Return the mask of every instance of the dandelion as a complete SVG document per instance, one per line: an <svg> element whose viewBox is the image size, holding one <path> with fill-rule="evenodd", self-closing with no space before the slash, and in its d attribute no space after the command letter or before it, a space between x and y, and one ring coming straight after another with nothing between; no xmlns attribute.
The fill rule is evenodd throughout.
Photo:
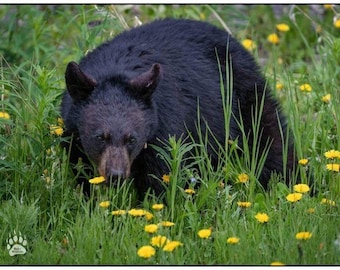
<svg viewBox="0 0 340 270"><path fill-rule="evenodd" d="M308 185L304 184L295 184L293 188L295 192L301 193L305 193L309 191L310 189Z"/></svg>
<svg viewBox="0 0 340 270"><path fill-rule="evenodd" d="M168 221L161 221L163 222L159 223L161 226L166 227L170 227L175 225L175 223Z"/></svg>
<svg viewBox="0 0 340 270"><path fill-rule="evenodd" d="M138 249L137 254L140 257L146 258L150 258L150 257L154 256L156 251L155 250L152 246L148 245L145 245Z"/></svg>
<svg viewBox="0 0 340 270"><path fill-rule="evenodd" d="M255 216L255 218L259 221L257 222L263 223L267 223L269 220L269 216L265 213L257 213Z"/></svg>
<svg viewBox="0 0 340 270"><path fill-rule="evenodd" d="M164 247L163 248L164 251L171 252L176 248L183 245L184 244L179 241L171 241L167 243L166 243Z"/></svg>
<svg viewBox="0 0 340 270"><path fill-rule="evenodd" d="M282 90L284 87L285 86L281 83L276 83L276 89L278 90Z"/></svg>
<svg viewBox="0 0 340 270"><path fill-rule="evenodd" d="M104 201L100 203L99 206L103 208L108 208L110 205L110 201Z"/></svg>
<svg viewBox="0 0 340 270"><path fill-rule="evenodd" d="M340 151L332 149L332 150L325 152L324 155L327 159L332 159L336 158L340 159Z"/></svg>
<svg viewBox="0 0 340 270"><path fill-rule="evenodd" d="M153 206L152 204L152 209L155 210L157 210L158 211L163 209L164 208L164 204L154 204Z"/></svg>
<svg viewBox="0 0 340 270"><path fill-rule="evenodd" d="M169 184L170 180L170 176L166 174L165 173L162 177L163 182L167 184Z"/></svg>
<svg viewBox="0 0 340 270"><path fill-rule="evenodd" d="M271 33L273 34L269 34L267 38L268 41L273 44L278 44L280 40L277 34L275 33Z"/></svg>
<svg viewBox="0 0 340 270"><path fill-rule="evenodd" d="M311 238L312 237L312 233L305 231L297 233L295 237L297 238L295 239L302 240L307 240Z"/></svg>
<svg viewBox="0 0 340 270"><path fill-rule="evenodd" d="M115 210L110 213L115 216L125 215L126 214L126 210Z"/></svg>
<svg viewBox="0 0 340 270"><path fill-rule="evenodd" d="M324 9L332 9L334 5L332 4L325 4L323 5Z"/></svg>
<svg viewBox="0 0 340 270"><path fill-rule="evenodd" d="M251 206L251 202L243 202L239 201L238 203L237 201L237 205L240 207L245 208L249 208Z"/></svg>
<svg viewBox="0 0 340 270"><path fill-rule="evenodd" d="M53 135L61 136L62 135L64 131L63 128L57 125L51 125L50 128L50 134Z"/></svg>
<svg viewBox="0 0 340 270"><path fill-rule="evenodd" d="M312 88L310 84L306 83L299 86L299 87L302 92L311 92L312 90Z"/></svg>
<svg viewBox="0 0 340 270"><path fill-rule="evenodd" d="M57 119L58 126L63 127L64 126L64 122L63 118L59 117Z"/></svg>
<svg viewBox="0 0 340 270"><path fill-rule="evenodd" d="M272 266L284 266L285 264L279 261L275 261L270 264Z"/></svg>
<svg viewBox="0 0 340 270"><path fill-rule="evenodd" d="M144 227L144 231L145 231L149 233L155 233L158 229L158 225L156 224L148 224L150 225L145 225Z"/></svg>
<svg viewBox="0 0 340 270"><path fill-rule="evenodd" d="M340 164L330 163L331 164L326 164L326 169L331 171L338 172L340 171Z"/></svg>
<svg viewBox="0 0 340 270"><path fill-rule="evenodd" d="M0 112L0 119L10 120L8 119L10 119L10 115L6 112Z"/></svg>
<svg viewBox="0 0 340 270"><path fill-rule="evenodd" d="M304 166L308 164L309 160L307 159L300 159L298 162L299 164Z"/></svg>
<svg viewBox="0 0 340 270"><path fill-rule="evenodd" d="M243 47L250 51L256 48L256 45L253 40L249 39L244 39L242 42Z"/></svg>
<svg viewBox="0 0 340 270"><path fill-rule="evenodd" d="M296 202L300 200L301 200L302 196L302 194L300 193L291 193L287 195L286 198L289 202Z"/></svg>
<svg viewBox="0 0 340 270"><path fill-rule="evenodd" d="M282 23L276 25L276 29L281 32L286 32L290 30L290 29L289 25Z"/></svg>
<svg viewBox="0 0 340 270"><path fill-rule="evenodd" d="M305 211L307 211L307 213L312 214L315 212L315 208L309 208Z"/></svg>
<svg viewBox="0 0 340 270"><path fill-rule="evenodd" d="M230 244L237 244L238 243L240 239L237 237L230 237L227 239L227 243Z"/></svg>
<svg viewBox="0 0 340 270"><path fill-rule="evenodd" d="M326 199L327 198L323 198L320 203L321 204L328 204L332 206L335 206L336 205L335 201Z"/></svg>
<svg viewBox="0 0 340 270"><path fill-rule="evenodd" d="M147 221L150 221L152 219L154 215L151 213L147 211L145 211L145 217Z"/></svg>
<svg viewBox="0 0 340 270"><path fill-rule="evenodd" d="M89 180L89 183L94 184L99 184L103 182L105 182L105 178L102 176L98 176L100 177L95 177Z"/></svg>
<svg viewBox="0 0 340 270"><path fill-rule="evenodd" d="M198 236L203 239L206 239L210 237L212 232L211 228L207 229L202 229L198 232Z"/></svg>
<svg viewBox="0 0 340 270"><path fill-rule="evenodd" d="M188 195L192 195L195 194L195 190L188 188L190 189L186 189L184 190L186 194L187 193Z"/></svg>
<svg viewBox="0 0 340 270"><path fill-rule="evenodd" d="M146 212L144 209L136 209L134 208L128 211L128 214L132 216L139 217L144 216Z"/></svg>
<svg viewBox="0 0 340 270"><path fill-rule="evenodd" d="M320 99L325 103L329 103L331 99L331 94L327 94Z"/></svg>
<svg viewBox="0 0 340 270"><path fill-rule="evenodd" d="M170 240L166 237L161 235L157 235L157 236L151 238L151 242L150 240L152 246L162 247L166 244L170 242Z"/></svg>
<svg viewBox="0 0 340 270"><path fill-rule="evenodd" d="M335 17L333 21L333 23L335 27L336 28L340 28L340 19L336 17Z"/></svg>
<svg viewBox="0 0 340 270"><path fill-rule="evenodd" d="M237 178L238 178L238 182L242 183L246 183L249 179L249 177L246 173L243 173L239 174Z"/></svg>

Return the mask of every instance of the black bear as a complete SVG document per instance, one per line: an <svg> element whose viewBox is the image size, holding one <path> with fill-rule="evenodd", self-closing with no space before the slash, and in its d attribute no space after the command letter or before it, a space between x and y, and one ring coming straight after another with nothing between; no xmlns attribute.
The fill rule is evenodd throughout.
<svg viewBox="0 0 340 270"><path fill-rule="evenodd" d="M119 177L133 179L137 189L142 195L149 187L158 195L162 193L162 185L152 175L159 177L169 172L161 159L157 158L157 152L151 147L145 147L146 144L159 144L159 139L165 141L172 135L185 137L190 133L192 137L197 139L197 113L199 105L199 113L222 146L227 139L237 140L242 149L242 132L239 126L241 119L244 127L244 133L249 139L248 143L251 150L253 143L258 145L261 153L269 142L270 148L259 181L266 187L272 172L284 174L294 168L294 150L289 138L286 142L287 136L286 121L280 110L278 103L270 94L265 80L252 56L227 32L205 22L181 19L165 19L152 22L124 32L87 54L79 63L70 62L66 68L65 77L67 89L62 100L61 111L65 124L66 136L72 135L71 150L71 162L76 163L80 156L85 163L96 165L100 174L108 181L113 181ZM232 98L232 115L229 128L229 138L226 138L225 125L221 93L221 84L232 85ZM254 115L261 105L263 100L263 110L259 126L261 136L256 143L252 140ZM289 141L287 160L283 160L283 145ZM209 149L213 163L217 158L215 152ZM85 178L85 192L89 188ZM224 78L222 83L220 75Z"/></svg>

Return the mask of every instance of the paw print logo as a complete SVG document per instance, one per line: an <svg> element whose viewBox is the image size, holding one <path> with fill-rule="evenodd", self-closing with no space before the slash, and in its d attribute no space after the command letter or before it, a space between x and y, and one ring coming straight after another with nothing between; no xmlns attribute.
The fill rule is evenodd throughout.
<svg viewBox="0 0 340 270"><path fill-rule="evenodd" d="M14 232L13 237L10 233L9 236L9 238L7 240L7 249L9 252L9 254L10 256L21 255L25 254L27 252L26 248L27 244L26 236L22 236L20 232L19 233L19 237L15 231Z"/></svg>

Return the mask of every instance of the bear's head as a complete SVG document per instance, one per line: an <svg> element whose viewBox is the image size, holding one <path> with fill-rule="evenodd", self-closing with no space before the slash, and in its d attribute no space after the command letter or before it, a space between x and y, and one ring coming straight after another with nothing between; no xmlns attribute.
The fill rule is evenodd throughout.
<svg viewBox="0 0 340 270"><path fill-rule="evenodd" d="M126 178L130 176L132 163L143 149L148 141L153 138L158 126L158 120L156 108L152 98L153 93L157 87L161 78L161 66L158 64L153 64L147 71L132 78L126 78L123 76L115 76L98 81L89 74L85 74L76 62L70 62L67 67L65 75L66 83L68 92L73 102L72 108L73 114L76 114L76 125L79 135L82 147L90 159L97 165L98 171L105 178L107 182L116 180L118 178Z"/></svg>

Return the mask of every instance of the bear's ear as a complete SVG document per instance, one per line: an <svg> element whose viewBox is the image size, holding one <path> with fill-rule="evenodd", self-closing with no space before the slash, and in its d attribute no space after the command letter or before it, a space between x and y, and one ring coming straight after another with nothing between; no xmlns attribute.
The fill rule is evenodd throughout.
<svg viewBox="0 0 340 270"><path fill-rule="evenodd" d="M161 68L160 64L156 63L154 64L153 64L151 68L147 71L130 80L129 84L134 94L144 99L149 99L153 93L157 86L161 78Z"/></svg>
<svg viewBox="0 0 340 270"><path fill-rule="evenodd" d="M70 62L67 67L66 70L65 74L65 78L67 89L69 93L73 100L77 101L85 99L88 97L95 87L97 83L94 79L87 75L82 72L78 64L74 62Z"/></svg>

